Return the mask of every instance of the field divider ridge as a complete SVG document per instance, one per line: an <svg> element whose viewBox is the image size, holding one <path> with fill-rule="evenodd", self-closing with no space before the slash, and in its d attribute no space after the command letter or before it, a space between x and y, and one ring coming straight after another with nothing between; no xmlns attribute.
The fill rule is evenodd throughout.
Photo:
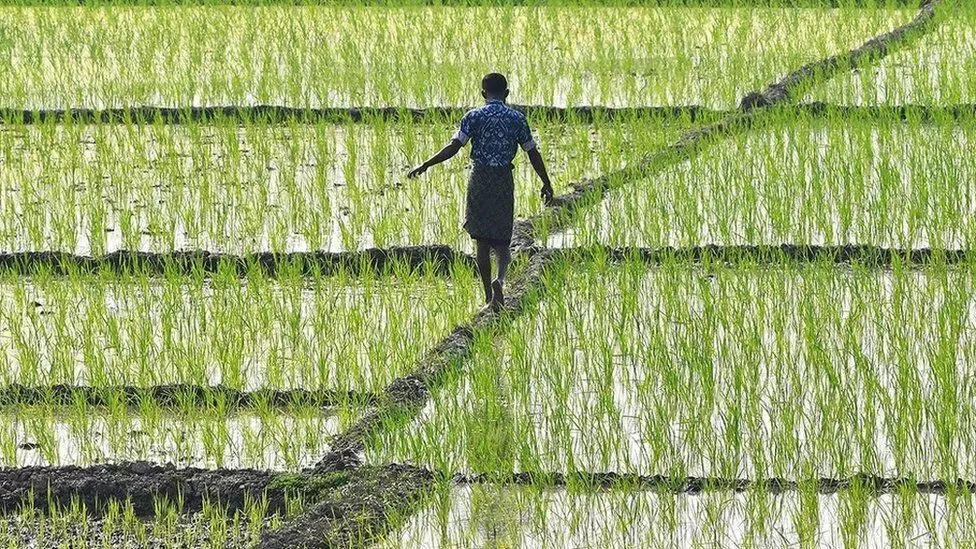
<svg viewBox="0 0 976 549"><path fill-rule="evenodd" d="M411 108L398 106L366 107L305 108L270 105L247 106L171 107L140 106L103 109L46 109L28 110L0 109L0 123L12 124L73 123L156 123L177 125L198 122L232 121L277 124L290 122L307 123L323 122L342 123L367 123L379 121L454 122L470 110L472 106ZM722 111L699 105L621 107L598 106L574 106L560 107L544 105L520 105L511 105L534 120L582 123L604 120L641 117L682 118L693 122L722 116Z"/></svg>
<svg viewBox="0 0 976 549"><path fill-rule="evenodd" d="M752 128L757 122L756 114L790 102L797 91L829 78L844 68L856 68L879 61L891 52L895 46L920 36L932 28L937 6L945 0L923 0L918 12L910 22L868 40L859 47L844 54L830 56L805 65L766 87L763 92L750 92L739 100L740 109L715 122L686 131L672 144L640 158L632 165L573 184L571 192L555 197L543 211L531 217L516 220L513 242L515 249L533 247L536 236L536 228L543 224L551 230L568 226L574 213L583 206L602 200L611 189L622 186L626 180L645 178L688 159L719 138L736 134ZM820 108L822 113L835 112Z"/></svg>
<svg viewBox="0 0 976 549"><path fill-rule="evenodd" d="M705 492L744 492L750 490L766 491L775 494L811 489L822 495L828 495L855 488L864 489L875 496L898 493L907 490L923 494L942 495L953 492L976 493L976 482L962 479L923 481L905 477L887 477L866 473L860 473L846 477L834 478L825 477L796 480L775 477L758 479L740 478L655 475L609 472L596 473L592 472L520 472L500 474L470 473L448 473L429 471L437 479L449 479L456 485L531 486L538 488L565 488L569 486L577 486L588 489L611 489L623 486L634 489L676 494L697 494Z"/></svg>
<svg viewBox="0 0 976 549"><path fill-rule="evenodd" d="M656 248L634 247L591 246L553 249L573 257L574 261L583 262L590 261L595 257L604 257L614 261L637 260L656 265L669 261L717 262L733 263L748 262L764 265L783 263L812 263L823 262L843 265L856 264L881 268L890 268L895 265L922 266L934 263L950 265L968 263L974 255L971 249L916 248L889 248L871 245L840 245L832 246L783 244L779 245L710 245L683 247L673 247L669 246Z"/></svg>
<svg viewBox="0 0 976 549"><path fill-rule="evenodd" d="M379 121L433 123L454 123L472 107L363 107L312 109L260 105L251 107L201 107L187 108L137 107L101 110L81 109L26 111L0 110L0 124L79 123L122 123L126 122L184 124L192 122L241 121L251 120L271 124L279 124L295 121L305 123L328 121L336 123L370 123ZM560 107L541 105L511 105L534 121L580 123L590 123L620 119L635 120L648 118L682 120L692 123L716 121L744 112L742 108L718 109L696 104L669 106L612 107L599 105ZM916 116L924 119L973 117L976 113L976 105L968 104L937 106L917 104L864 106L836 104L815 101L792 105L799 111L815 113L827 111L840 116L862 116L866 118L905 118ZM757 98L757 106L771 106ZM763 93L755 92L753 96L762 97Z"/></svg>
<svg viewBox="0 0 976 549"><path fill-rule="evenodd" d="M353 274L373 272L381 273L390 266L404 265L413 270L428 268L439 274L450 274L452 265L458 262L475 269L474 257L445 245L419 245L385 248L371 248L357 251L339 252L316 251L279 253L266 252L238 255L200 250L177 251L158 253L122 250L95 257L53 251L35 252L17 252L0 254L0 272L23 275L32 275L42 270L59 275L107 271L126 274L142 273L159 275L174 272L181 274L212 274L229 270L244 278L252 269L259 269L266 274L273 276L283 268L297 268L306 274L333 274L341 271Z"/></svg>
<svg viewBox="0 0 976 549"><path fill-rule="evenodd" d="M38 386L15 384L0 386L0 408L42 405L71 406L80 403L95 407L101 407L117 404L135 406L147 401L161 407L207 407L218 403L229 408L247 408L266 407L280 409L296 406L334 407L349 406L369 407L377 405L383 397L377 393L325 389L313 390L303 388L242 390L222 385L199 385L179 383L141 387L126 385L91 386L61 384Z"/></svg>

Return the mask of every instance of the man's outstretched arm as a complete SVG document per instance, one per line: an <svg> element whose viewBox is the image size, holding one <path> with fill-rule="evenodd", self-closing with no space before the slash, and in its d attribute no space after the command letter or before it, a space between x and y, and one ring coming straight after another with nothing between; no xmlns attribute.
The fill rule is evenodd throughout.
<svg viewBox="0 0 976 549"><path fill-rule="evenodd" d="M553 200L553 191L544 161L538 147L534 147L526 152L533 168L536 173L541 180L543 184L540 195L548 205Z"/></svg>
<svg viewBox="0 0 976 549"><path fill-rule="evenodd" d="M437 153L420 165L411 170L408 174L408 178L415 178L424 173L428 168L443 162L451 158L457 154L463 145L458 139L453 139Z"/></svg>

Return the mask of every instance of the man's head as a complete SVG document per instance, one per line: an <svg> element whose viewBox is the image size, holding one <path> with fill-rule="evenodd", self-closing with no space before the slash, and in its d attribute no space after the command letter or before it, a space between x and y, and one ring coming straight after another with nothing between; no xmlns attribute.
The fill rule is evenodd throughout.
<svg viewBox="0 0 976 549"><path fill-rule="evenodd" d="M485 99L506 99L509 93L507 80L505 76L499 73L490 73L482 78L482 94Z"/></svg>

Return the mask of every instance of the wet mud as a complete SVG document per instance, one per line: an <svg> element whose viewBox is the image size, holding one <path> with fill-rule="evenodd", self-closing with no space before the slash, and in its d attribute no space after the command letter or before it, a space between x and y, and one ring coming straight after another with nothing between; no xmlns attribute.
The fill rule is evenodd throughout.
<svg viewBox="0 0 976 549"><path fill-rule="evenodd" d="M435 483L434 476L427 470L408 465L393 464L381 467L362 467L349 474L347 482L324 494L318 502L307 507L303 513L277 530L268 531L257 546L264 549L352 547L366 546L401 525L432 491Z"/></svg>
<svg viewBox="0 0 976 549"><path fill-rule="evenodd" d="M186 408L207 408L217 403L230 408L247 408L262 407L283 408L305 406L329 407L338 406L372 406L377 404L380 398L377 394L351 391L288 389L281 390L267 389L244 391L221 385L208 386L187 384L174 384L145 387L129 386L101 386L97 387L74 385L29 386L17 384L0 386L0 407L45 405L70 406L80 403L95 407L121 404L136 406L147 401L161 407Z"/></svg>
<svg viewBox="0 0 976 549"><path fill-rule="evenodd" d="M812 488L820 494L827 495L855 488L867 491L875 495L893 494L908 490L926 494L971 493L976 489L976 483L960 479L953 481L922 481L901 477L885 477L864 473L842 478L821 478L806 480L792 480L781 478L754 479L713 477L676 477L660 475L640 475L611 472L601 473L577 472L567 474L555 472L544 473L518 472L507 476L457 473L450 475L430 473L440 478L449 478L457 484L529 485L537 487L560 488L574 486L596 489L624 488L657 491L678 494L696 494L704 492L727 491L737 492L754 491L767 491L775 494Z"/></svg>
<svg viewBox="0 0 976 549"><path fill-rule="evenodd" d="M793 245L786 244L777 246L726 246L712 245L689 247L636 248L606 247L568 248L557 251L576 257L580 260L599 255L617 261L638 259L652 265L672 260L700 262L705 261L731 263L745 262L761 264L775 264L787 262L802 263L813 263L824 262L838 264L855 264L885 268L895 265L916 266L935 264L951 265L969 262L973 257L972 250L923 248L915 249L887 248L868 245L845 245L837 246Z"/></svg>
<svg viewBox="0 0 976 549"><path fill-rule="evenodd" d="M106 511L110 502L130 501L137 517L150 517L155 513L154 498L165 497L171 502L182 501L184 513L202 510L204 501L219 502L231 512L245 507L245 500L267 498L270 513L284 509L286 488L273 488L270 483L279 473L247 469L218 469L178 468L172 465L158 465L145 462L129 462L84 467L68 466L43 466L0 469L0 511L13 514L30 500L39 511L69 506L75 501L84 505L90 515L98 516Z"/></svg>
<svg viewBox="0 0 976 549"><path fill-rule="evenodd" d="M158 275L173 272L180 274L235 272L242 277L257 269L271 277L282 269L298 269L307 274L331 274L342 271L353 274L368 272L382 273L395 266L407 265L411 270L430 271L438 274L449 275L454 264L459 263L475 268L473 258L446 245L395 247L383 249L373 248L360 251L340 252L305 252L283 253L262 252L240 256L199 250L156 253L120 251L96 257L82 256L60 252L23 252L0 254L0 271L31 276L41 270L60 275L107 271L119 273L144 273Z"/></svg>
<svg viewBox="0 0 976 549"><path fill-rule="evenodd" d="M71 122L76 123L112 123L177 124L226 121L276 124L293 122L306 123L324 122L341 123L366 123L382 121L440 122L458 120L472 107L437 107L425 108L381 107L337 108L300 108L270 105L249 106L220 106L181 108L145 106L103 109L0 110L0 121L10 124L29 124ZM699 105L620 107L589 106L561 107L538 105L511 105L535 121L546 121L582 123L620 118L646 117L679 118L694 122L719 117L721 112Z"/></svg>

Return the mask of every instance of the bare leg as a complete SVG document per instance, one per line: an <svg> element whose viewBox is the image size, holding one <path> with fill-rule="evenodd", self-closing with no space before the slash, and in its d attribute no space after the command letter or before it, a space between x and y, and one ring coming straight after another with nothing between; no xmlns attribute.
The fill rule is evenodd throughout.
<svg viewBox="0 0 976 549"><path fill-rule="evenodd" d="M491 274L491 264L490 255L492 247L487 242L480 240L476 240L476 261L479 273L482 281L485 294L485 302L490 303L492 299Z"/></svg>
<svg viewBox="0 0 976 549"><path fill-rule="evenodd" d="M492 304L496 309L501 308L504 304L504 296L503 289L504 281L507 271L508 266L511 261L511 253L508 245L501 245L492 247L496 254L498 265L498 276L492 285L493 295Z"/></svg>
<svg viewBox="0 0 976 549"><path fill-rule="evenodd" d="M511 261L511 253L509 245L500 245L498 246L492 246L497 258L498 268L497 280L503 283L504 282L508 267Z"/></svg>

